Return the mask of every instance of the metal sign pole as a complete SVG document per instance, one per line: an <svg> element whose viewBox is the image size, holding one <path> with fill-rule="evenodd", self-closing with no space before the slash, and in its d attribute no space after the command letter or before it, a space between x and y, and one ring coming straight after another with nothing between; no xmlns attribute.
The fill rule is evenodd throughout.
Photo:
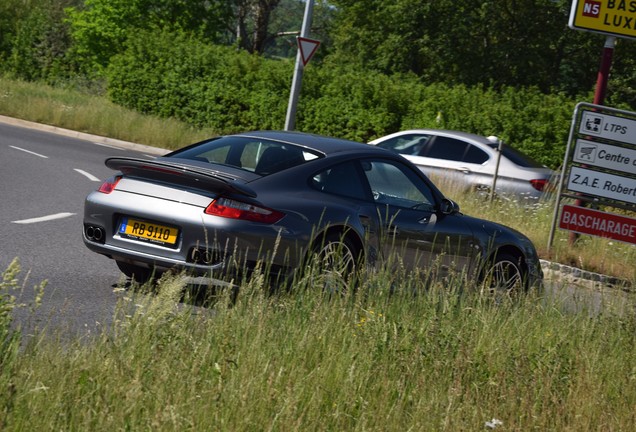
<svg viewBox="0 0 636 432"><path fill-rule="evenodd" d="M614 49L616 42L616 38L613 36L607 36L605 42L602 54L602 58L597 77L597 81L595 89L594 100L594 105L603 105L605 98L607 89L608 79L612 63ZM579 236L576 232L570 232L569 237L569 244L572 245L575 243ZM585 205L584 201L577 199L574 203L575 206L583 206Z"/></svg>
<svg viewBox="0 0 636 432"><path fill-rule="evenodd" d="M603 50L601 64L599 69L595 91L594 102L595 105L603 105L606 94L608 79L612 63L614 49L616 42L616 38L612 36L607 36Z"/></svg>
<svg viewBox="0 0 636 432"><path fill-rule="evenodd" d="M295 118L299 94L301 86L304 67L301 55L300 48L297 53L293 78L285 124L284 130L289 131L295 129ZM311 26L314 0L307 0L300 37L306 38L309 34L309 29Z"/></svg>
<svg viewBox="0 0 636 432"><path fill-rule="evenodd" d="M571 143L575 134L575 125L577 122L579 109L581 104L579 103L576 107L573 115L568 138L568 142L562 166L562 170L559 179L556 195L552 223L549 235L548 244L548 250L550 250L552 246L554 238L561 200L561 196L563 191L563 186L565 179L566 171L570 155L570 151Z"/></svg>

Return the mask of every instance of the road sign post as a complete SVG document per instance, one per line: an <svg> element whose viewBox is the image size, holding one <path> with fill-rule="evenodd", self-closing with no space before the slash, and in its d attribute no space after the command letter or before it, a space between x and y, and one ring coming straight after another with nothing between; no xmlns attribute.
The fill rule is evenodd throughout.
<svg viewBox="0 0 636 432"><path fill-rule="evenodd" d="M311 24L314 0L307 0L300 36L298 39L298 47L292 84L286 117L284 130L288 131L295 129L295 118L299 94L301 86L304 67L316 50L319 42L307 38ZM308 47L313 43L313 48ZM304 52L306 48L309 52Z"/></svg>

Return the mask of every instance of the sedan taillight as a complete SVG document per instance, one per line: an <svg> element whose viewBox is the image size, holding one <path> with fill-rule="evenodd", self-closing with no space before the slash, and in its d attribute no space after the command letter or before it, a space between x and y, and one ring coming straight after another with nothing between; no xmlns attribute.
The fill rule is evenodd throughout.
<svg viewBox="0 0 636 432"><path fill-rule="evenodd" d="M530 180L530 184L531 184L533 188L539 191L544 191L548 183L548 179L533 179L535 180Z"/></svg>
<svg viewBox="0 0 636 432"><path fill-rule="evenodd" d="M106 194L110 194L115 188L118 182L121 180L122 176L113 176L108 179L102 184L98 190L98 191Z"/></svg>
<svg viewBox="0 0 636 432"><path fill-rule="evenodd" d="M205 210L206 214L234 219L246 220L256 222L271 224L275 223L283 217L284 213L271 209L231 199L220 197L211 202Z"/></svg>

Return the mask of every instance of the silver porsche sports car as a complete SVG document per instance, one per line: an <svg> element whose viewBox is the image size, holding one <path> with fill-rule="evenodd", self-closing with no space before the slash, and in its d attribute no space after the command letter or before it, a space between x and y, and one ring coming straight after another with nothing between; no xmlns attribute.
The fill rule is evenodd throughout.
<svg viewBox="0 0 636 432"><path fill-rule="evenodd" d="M536 250L529 239L513 229L460 213L458 205L445 197L423 173L399 154L382 148L345 140L297 132L259 131L213 138L181 149L154 160L114 157L104 161L116 173L86 198L83 225L83 240L89 249L113 259L124 274L141 282L171 269L185 270L194 275L215 277L267 268L267 274L291 280L315 257L328 257L336 250L342 255L337 261L359 269L373 268L397 255L401 264L408 269L434 269L437 276L456 270L491 287L525 289L541 284L542 274Z"/></svg>

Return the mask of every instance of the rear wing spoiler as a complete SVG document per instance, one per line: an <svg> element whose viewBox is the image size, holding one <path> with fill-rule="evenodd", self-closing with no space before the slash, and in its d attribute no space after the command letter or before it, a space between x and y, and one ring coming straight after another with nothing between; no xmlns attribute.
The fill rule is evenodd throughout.
<svg viewBox="0 0 636 432"><path fill-rule="evenodd" d="M238 183L236 178L216 170L169 162L123 157L111 157L104 162L107 167L121 172L125 175L153 180L161 181L222 193L230 193L243 195L254 199L258 194L245 185Z"/></svg>

